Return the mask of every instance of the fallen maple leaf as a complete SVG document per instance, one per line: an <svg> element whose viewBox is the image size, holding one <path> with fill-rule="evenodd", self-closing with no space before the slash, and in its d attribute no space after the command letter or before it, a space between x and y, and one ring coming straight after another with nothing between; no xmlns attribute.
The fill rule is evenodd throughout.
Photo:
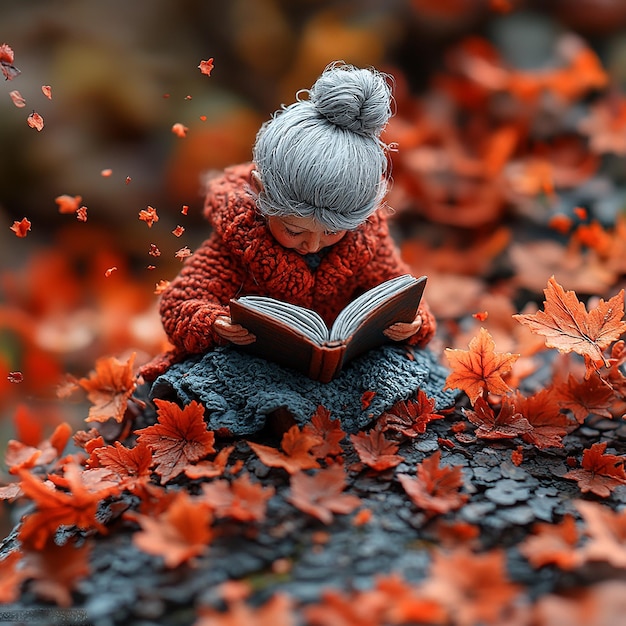
<svg viewBox="0 0 626 626"><path fill-rule="evenodd" d="M584 534L588 537L581 550L585 561L590 562L594 561L606 562L619 569L626 569L626 511L613 511L609 508L599 503L589 501L579 500L575 503L585 522Z"/></svg>
<svg viewBox="0 0 626 626"><path fill-rule="evenodd" d="M483 397L479 397L476 401L473 409L463 409L464 414L477 428L473 433L478 437L488 439L514 438L532 430L531 425L516 408L516 406L510 398L504 396L500 409L496 415L493 409Z"/></svg>
<svg viewBox="0 0 626 626"><path fill-rule="evenodd" d="M496 549L480 554L475 554L466 548L459 548L449 552L434 550L430 575L423 585L422 590L425 596L439 601L448 611L450 624L457 626L476 626L480 624L507 624L506 615L511 611L520 592L520 587L509 580L506 569L506 555L503 549Z"/></svg>
<svg viewBox="0 0 626 626"><path fill-rule="evenodd" d="M89 410L88 416L85 421L89 422L93 421L102 422L112 419L118 422L122 422L127 408L127 403L136 387L136 382L133 372L135 354L134 352L126 363L122 363L114 357L102 357L95 362L95 371L90 374L89 378L82 378L77 382L87 392L87 396L93 405Z"/></svg>
<svg viewBox="0 0 626 626"><path fill-rule="evenodd" d="M415 505L428 513L441 514L460 508L468 499L469 495L461 493L460 489L463 485L462 466L439 466L442 452L438 451L417 465L417 477L413 477L406 474L399 474L398 478L405 491Z"/></svg>
<svg viewBox="0 0 626 626"><path fill-rule="evenodd" d="M567 416L560 411L560 407L555 396L550 388L541 389L531 396L525 397L517 391L513 400L516 407L528 422L531 427L530 431L521 434L522 438L525 442L530 443L541 449L552 447L563 447L562 438L568 433L569 421Z"/></svg>
<svg viewBox="0 0 626 626"><path fill-rule="evenodd" d="M21 584L28 576L21 565L22 554L19 550L14 550L0 560L0 603L6 604L11 603L17 600L21 591Z"/></svg>
<svg viewBox="0 0 626 626"><path fill-rule="evenodd" d="M511 390L502 377L510 372L513 363L519 358L519 354L503 353L495 353L495 344L490 334L485 328L481 326L479 334L470 341L468 351L446 348L445 353L451 366L452 371L447 377L444 389L460 389L466 393L473 405L479 396L489 393L500 395L507 394Z"/></svg>
<svg viewBox="0 0 626 626"><path fill-rule="evenodd" d="M59 457L62 453L72 433L72 429L70 425L64 422L56 427L56 428L49 438L40 442L35 446L28 445L16 440L9 440L5 454L5 462L8 467L11 474L17 474L20 470L49 464Z"/></svg>
<svg viewBox="0 0 626 626"><path fill-rule="evenodd" d="M380 417L379 422L383 431L394 431L399 433L406 437L414 438L424 433L428 424L433 420L442 419L443 415L436 413L435 410L436 403L434 398L429 398L423 390L419 389L416 398L397 402L386 412Z"/></svg>
<svg viewBox="0 0 626 626"><path fill-rule="evenodd" d="M192 497L185 491L179 491L168 505L167 509L155 517L139 514L126 515L140 524L141 530L133 534L133 543L141 550L150 554L162 557L166 567L173 568L204 552L213 537L213 531L211 527L212 515L210 508L201 499Z"/></svg>
<svg viewBox="0 0 626 626"><path fill-rule="evenodd" d="M94 451L100 466L112 472L119 478L121 486L132 490L137 483L141 483L150 478L150 471L153 461L151 451L145 443L139 442L132 448L128 448L116 440L113 445L97 447Z"/></svg>
<svg viewBox="0 0 626 626"><path fill-rule="evenodd" d="M155 399L158 419L157 424L135 431L138 443L145 443L151 450L155 466L155 470L161 477L161 482L165 483L182 473L188 465L205 457L215 452L213 445L216 437L213 432L207 430L207 426L204 420L204 407L198 401L193 401L181 409L176 403L160 399Z"/></svg>
<svg viewBox="0 0 626 626"><path fill-rule="evenodd" d="M515 319L529 327L531 331L545 337L545 345L565 353L573 351L585 357L589 374L601 366L609 366L603 352L626 331L626 322L622 320L624 312L624 290L606 301L600 299L598 306L587 313L585 304L579 301L574 291L565 292L552 275L548 282L548 286L544 291L546 298L544 302L544 310L532 315L513 315Z"/></svg>
<svg viewBox="0 0 626 626"><path fill-rule="evenodd" d="M313 475L309 475L303 472L299 472L291 476L290 482L291 490L288 500L298 509L313 516L325 524L330 524L333 520L333 514L347 514L351 512L361 504L361 500L355 495L342 493L346 486L346 476L343 467L336 464L328 468L320 470Z"/></svg>
<svg viewBox="0 0 626 626"><path fill-rule="evenodd" d="M219 476L223 474L230 455L235 447L233 446L226 446L219 451L213 460L205 460L185 467L184 471L187 477L191 479L212 478Z"/></svg>
<svg viewBox="0 0 626 626"><path fill-rule="evenodd" d="M584 493L591 492L601 497L608 497L619 484L626 484L626 473L624 467L625 457L606 453L607 442L599 442L584 450L581 464L583 468L572 470L562 477L572 480L576 480L580 489Z"/></svg>
<svg viewBox="0 0 626 626"><path fill-rule="evenodd" d="M350 435L350 439L362 463L363 463L375 471L380 472L385 471L400 464L405 459L400 455L396 454L400 446L396 442L386 439L383 431L378 425L367 432L361 432Z"/></svg>
<svg viewBox="0 0 626 626"><path fill-rule="evenodd" d="M576 521L572 515L565 515L562 521L558 524L536 523L533 529L533 534L529 536L519 544L518 548L522 555L526 557L533 567L539 568L552 563L563 570L572 570L581 565L583 560L580 553L576 549L580 536L576 526Z"/></svg>
<svg viewBox="0 0 626 626"><path fill-rule="evenodd" d="M266 513L267 503L275 493L275 489L271 486L264 487L261 483L252 482L248 474L243 474L231 482L225 479L212 481L202 484L203 500L217 517L226 517L243 522L264 521Z"/></svg>
<svg viewBox="0 0 626 626"><path fill-rule="evenodd" d="M278 592L273 595L263 604L259 606L248 605L241 598L228 602L226 610L222 612L212 608L202 608L198 609L199 619L193 624L196 626L296 626L296 619L293 607L293 600L285 594Z"/></svg>
<svg viewBox="0 0 626 626"><path fill-rule="evenodd" d="M320 405L311 418L311 421L304 426L302 430L305 433L311 434L321 439L321 443L314 446L310 449L316 458L326 458L341 455L343 452L340 442L345 438L346 434L342 429L340 420L331 420L329 410Z"/></svg>
<svg viewBox="0 0 626 626"><path fill-rule="evenodd" d="M556 385L552 389L552 396L561 408L571 411L578 424L582 424L589 415L601 416L609 419L613 417L610 409L614 402L615 391L599 374L593 374L582 380L577 380L575 376L570 373L567 381Z"/></svg>
<svg viewBox="0 0 626 626"><path fill-rule="evenodd" d="M41 549L26 551L23 560L23 566L26 576L32 580L31 589L39 598L54 602L61 607L70 607L75 603L72 593L80 580L84 578L90 573L89 558L92 546L88 543L78 546L71 542L61 545L56 545L50 538Z"/></svg>
<svg viewBox="0 0 626 626"><path fill-rule="evenodd" d="M293 425L283 436L281 442L282 452L273 447L248 441L248 445L255 452L262 462L269 467L277 467L285 469L290 475L302 470L307 469L318 468L319 464L311 449L324 443L320 436L309 431L301 430L297 425Z"/></svg>
<svg viewBox="0 0 626 626"><path fill-rule="evenodd" d="M26 470L20 470L19 475L24 495L32 500L36 508L23 517L18 534L22 543L36 550L43 548L49 538L53 537L59 527L63 525L75 526L84 530L97 530L106 534L106 528L98 521L96 514L101 500L117 491L117 487L107 486L97 491L87 490L81 479L82 469L73 464L65 466L64 477L68 491L61 491L39 479Z"/></svg>

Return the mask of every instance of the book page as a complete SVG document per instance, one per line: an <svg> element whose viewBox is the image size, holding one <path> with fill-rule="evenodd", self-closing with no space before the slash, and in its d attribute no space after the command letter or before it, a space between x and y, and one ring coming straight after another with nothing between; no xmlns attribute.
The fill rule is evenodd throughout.
<svg viewBox="0 0 626 626"><path fill-rule="evenodd" d="M281 320L288 325L298 329L305 335L317 343L322 344L328 339L328 329L325 323L319 314L312 310L268 297L250 295L241 297L237 300L253 309L277 319Z"/></svg>
<svg viewBox="0 0 626 626"><path fill-rule="evenodd" d="M352 336L362 322L369 314L392 296L406 287L415 283L417 279L411 275L407 274L389 280L377 286L362 294L345 307L337 318L331 330L330 335L331 340L340 340Z"/></svg>

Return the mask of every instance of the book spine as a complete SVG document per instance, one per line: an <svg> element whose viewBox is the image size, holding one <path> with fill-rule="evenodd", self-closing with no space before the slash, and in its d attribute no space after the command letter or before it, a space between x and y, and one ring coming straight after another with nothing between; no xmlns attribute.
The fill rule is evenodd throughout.
<svg viewBox="0 0 626 626"><path fill-rule="evenodd" d="M330 348L328 347L323 347L319 352L321 360L318 373L315 379L323 383L328 383L336 377L342 369L344 356L346 347L343 343L342 345Z"/></svg>

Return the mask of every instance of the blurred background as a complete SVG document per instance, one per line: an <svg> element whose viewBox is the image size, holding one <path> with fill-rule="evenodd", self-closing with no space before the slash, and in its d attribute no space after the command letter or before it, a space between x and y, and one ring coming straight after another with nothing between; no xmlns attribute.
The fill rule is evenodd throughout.
<svg viewBox="0 0 626 626"><path fill-rule="evenodd" d="M18 74L0 87L0 441L15 436L14 414L26 410L42 424L43 437L59 420L83 420L82 404L56 400L56 389L66 374L86 376L100 356L126 358L134 351L140 364L166 345L156 310L155 286L179 272L181 248L192 250L209 234L201 216L201 174L249 159L257 127L282 104L293 102L296 90L309 87L328 62L340 59L359 66L374 66L395 76L397 110L384 139L398 144L393 156L394 183L388 202L395 209L394 229L404 255L419 274L430 274L428 298L441 323L435 347L464 347L478 324L488 325L500 351L524 351L510 315L542 301L542 290L551 275L581 296L610 296L622 287L626 266L626 224L623 220L626 186L626 2L620 0L274 0L26 0L0 4L0 43L10 46ZM61 212L61 196L69 196L84 212ZM11 226L25 218L32 224L25 237L17 237ZM137 216L151 206L160 218L150 227ZM27 117L35 112L44 119L42 131L28 126ZM201 73L199 62L214 58L211 76ZM26 103L17 107L15 90Z"/></svg>

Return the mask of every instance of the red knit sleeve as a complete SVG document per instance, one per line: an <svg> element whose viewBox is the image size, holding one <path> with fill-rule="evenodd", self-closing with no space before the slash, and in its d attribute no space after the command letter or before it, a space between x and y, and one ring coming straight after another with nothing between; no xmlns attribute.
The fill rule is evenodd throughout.
<svg viewBox="0 0 626 626"><path fill-rule="evenodd" d="M215 346L226 343L214 331L213 327L216 317L229 314L228 304L230 299L236 295L242 284L242 269L239 263L225 251L217 238L212 237L200 246L192 256L188 258L182 270L161 295L160 312L165 331L169 339L178 351L190 354L202 353Z"/></svg>

